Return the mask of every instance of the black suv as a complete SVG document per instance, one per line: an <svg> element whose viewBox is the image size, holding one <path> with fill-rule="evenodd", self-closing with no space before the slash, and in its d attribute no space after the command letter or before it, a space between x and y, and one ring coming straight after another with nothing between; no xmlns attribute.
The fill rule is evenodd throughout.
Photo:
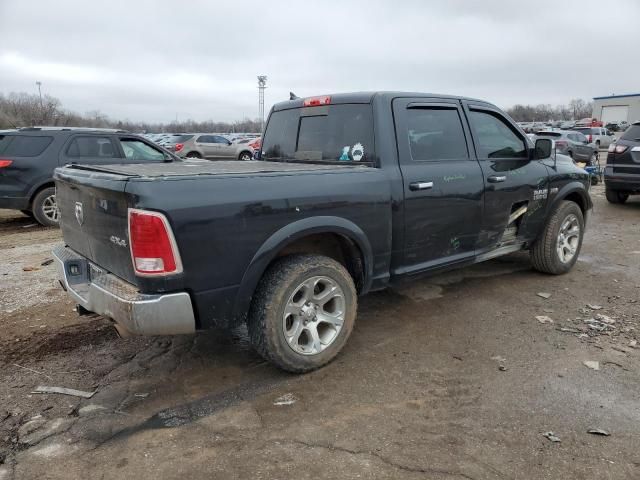
<svg viewBox="0 0 640 480"><path fill-rule="evenodd" d="M53 172L56 167L68 164L85 164L89 165L181 161L174 155L141 137L121 130L107 129L92 129L53 127L32 127L0 131L0 208L21 210L25 214L32 216L41 224L47 226L57 226L59 219L59 212L55 199Z"/></svg>
<svg viewBox="0 0 640 480"><path fill-rule="evenodd" d="M612 203L625 203L630 194L640 194L640 122L634 122L625 132L617 142L611 144L608 150L607 162L604 173L607 200Z"/></svg>

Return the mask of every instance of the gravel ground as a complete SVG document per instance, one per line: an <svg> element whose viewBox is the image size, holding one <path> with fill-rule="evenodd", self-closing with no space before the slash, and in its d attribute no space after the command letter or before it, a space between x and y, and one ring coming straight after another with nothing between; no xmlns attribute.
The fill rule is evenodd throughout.
<svg viewBox="0 0 640 480"><path fill-rule="evenodd" d="M284 374L267 364L248 348L245 331L209 332L191 336L119 339L106 319L77 317L69 300L56 285L53 265L43 265L60 236L58 230L41 228L19 213L0 211L0 322L0 480L42 478L300 478L513 479L517 478L640 479L640 332L640 197L620 206L606 204L601 186L592 190L595 207L579 262L570 274L554 278L531 271L526 254L517 254L364 297L351 341L336 361L317 372L299 376ZM96 392L91 399L31 392L39 385L61 386ZM610 436L587 433L593 428L605 430Z"/></svg>

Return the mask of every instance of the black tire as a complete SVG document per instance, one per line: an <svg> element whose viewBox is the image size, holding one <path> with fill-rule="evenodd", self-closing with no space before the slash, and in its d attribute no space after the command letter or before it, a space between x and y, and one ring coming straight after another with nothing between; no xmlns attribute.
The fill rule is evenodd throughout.
<svg viewBox="0 0 640 480"><path fill-rule="evenodd" d="M590 181L592 186L594 186L598 184L599 182L598 176L594 174L593 173L590 177Z"/></svg>
<svg viewBox="0 0 640 480"><path fill-rule="evenodd" d="M190 152L185 156L188 158L202 158L200 154L197 152Z"/></svg>
<svg viewBox="0 0 640 480"><path fill-rule="evenodd" d="M36 194L32 202L32 210L33 216L37 222L44 226L50 227L59 225L59 212L51 212L51 205L52 197L55 206L55 187L47 187Z"/></svg>
<svg viewBox="0 0 640 480"><path fill-rule="evenodd" d="M261 280L254 294L247 323L250 340L253 347L262 357L284 370L295 373L312 371L325 365L334 359L346 343L354 326L357 309L357 295L353 279L345 268L335 260L321 255L297 254L279 259L270 267ZM344 296L344 320L341 328L330 344L318 353L307 355L295 351L286 340L284 328L285 316L285 307L303 282L317 276L327 277L340 287Z"/></svg>
<svg viewBox="0 0 640 480"><path fill-rule="evenodd" d="M238 160L243 161L249 161L253 159L252 153L248 151L244 151L242 152L241 152L238 158Z"/></svg>
<svg viewBox="0 0 640 480"><path fill-rule="evenodd" d="M607 189L605 190L605 194L607 201L613 204L621 204L626 202L629 196L627 193L622 192L615 190Z"/></svg>
<svg viewBox="0 0 640 480"><path fill-rule="evenodd" d="M32 211L28 210L21 210L21 214L22 213L27 216L31 218L35 217L34 216Z"/></svg>
<svg viewBox="0 0 640 480"><path fill-rule="evenodd" d="M579 255L582 244L584 233L584 218L581 209L575 202L563 200L559 204L550 215L542 233L530 250L530 256L533 268L538 271L545 273L557 275L568 272L574 265ZM572 214L576 217L580 228L578 242L576 250L572 258L567 262L563 262L558 254L557 247L560 230L563 224Z"/></svg>

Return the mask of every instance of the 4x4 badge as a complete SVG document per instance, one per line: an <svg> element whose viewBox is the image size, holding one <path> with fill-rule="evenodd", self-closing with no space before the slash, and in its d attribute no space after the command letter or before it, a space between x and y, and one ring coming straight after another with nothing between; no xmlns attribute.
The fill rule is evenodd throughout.
<svg viewBox="0 0 640 480"><path fill-rule="evenodd" d="M83 206L81 202L76 202L75 205L75 216L80 226L82 225L84 220L83 211Z"/></svg>

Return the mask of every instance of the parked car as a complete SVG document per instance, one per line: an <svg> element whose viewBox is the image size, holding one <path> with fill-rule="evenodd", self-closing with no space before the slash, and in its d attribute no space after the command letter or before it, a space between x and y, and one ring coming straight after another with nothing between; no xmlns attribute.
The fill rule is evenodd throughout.
<svg viewBox="0 0 640 480"><path fill-rule="evenodd" d="M184 146L184 144L194 136L194 134L172 134L165 139L162 144L163 147L168 150L177 153L181 151Z"/></svg>
<svg viewBox="0 0 640 480"><path fill-rule="evenodd" d="M176 152L180 157L201 158L213 160L230 159L234 159L246 161L251 160L253 156L253 151L248 144L235 144L226 138L220 135L208 134L194 134L192 137L182 143L182 147Z"/></svg>
<svg viewBox="0 0 640 480"><path fill-rule="evenodd" d="M53 173L55 168L62 165L80 163L89 165L146 162L161 162L177 160L174 156L141 137L124 131L107 129L76 129L64 127L33 127L0 132L0 208L20 210L45 226L56 226L60 218L55 195Z"/></svg>
<svg viewBox="0 0 640 480"><path fill-rule="evenodd" d="M557 153L563 154L571 157L574 161L586 163L588 165L593 165L597 157L597 150L594 144L590 144L587 138L582 132L562 130L555 130L551 131L541 131L536 134L536 139L545 138L554 140Z"/></svg>
<svg viewBox="0 0 640 480"><path fill-rule="evenodd" d="M618 123L619 127L619 131L623 131L622 132L626 131L627 128L629 128L629 122L623 120Z"/></svg>
<svg viewBox="0 0 640 480"><path fill-rule="evenodd" d="M616 143L612 143L609 147L604 173L605 191L607 200L612 203L624 203L628 199L629 195L640 194L640 122L636 122L627 129Z"/></svg>
<svg viewBox="0 0 640 480"><path fill-rule="evenodd" d="M252 139L249 144L249 145L253 150L255 152L260 150L261 148L261 137L257 137L257 138Z"/></svg>
<svg viewBox="0 0 640 480"><path fill-rule="evenodd" d="M576 122L576 126L582 126L599 127L603 127L603 123L595 118L585 118Z"/></svg>
<svg viewBox="0 0 640 480"><path fill-rule="evenodd" d="M602 127L576 127L572 129L581 133L587 138L588 143L594 143L597 149L604 148L608 148L610 144L616 140L616 138L612 131Z"/></svg>
<svg viewBox="0 0 640 480"><path fill-rule="evenodd" d="M538 139L534 145L500 109L484 101L427 94L381 92L344 94L291 100L274 105L269 116L262 144L262 161L204 163L185 165L120 165L98 168L69 166L56 170L64 244L53 250L61 282L83 312L92 311L112 318L122 334L178 334L218 326L231 326L246 320L251 343L260 354L284 370L303 373L330 362L344 346L355 324L357 296L426 274L473 264L512 252L530 249L533 268L553 275L568 272L578 259L590 204L588 174L571 163L554 160L550 139ZM84 221L77 220L78 210L85 211ZM91 207L105 199L105 209Z"/></svg>
<svg viewBox="0 0 640 480"><path fill-rule="evenodd" d="M568 130L573 128L576 126L576 122L574 121L565 121L561 123L559 128L563 130Z"/></svg>

